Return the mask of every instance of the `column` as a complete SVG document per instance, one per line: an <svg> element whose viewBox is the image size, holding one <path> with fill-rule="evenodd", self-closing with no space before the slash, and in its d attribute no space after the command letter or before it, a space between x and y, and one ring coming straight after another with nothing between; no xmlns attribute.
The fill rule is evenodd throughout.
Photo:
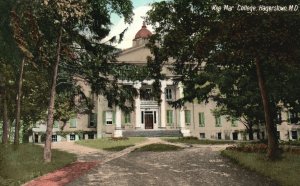
<svg viewBox="0 0 300 186"><path fill-rule="evenodd" d="M180 108L180 114L179 112L180 118L180 126L181 132L184 137L191 136L190 131L190 130L185 128L185 112L183 107ZM179 98L183 98L184 96L183 90L183 86L181 82L178 84L179 90Z"/></svg>
<svg viewBox="0 0 300 186"><path fill-rule="evenodd" d="M161 81L161 89L162 93L161 94L161 99L160 110L161 118L160 116L161 120L161 124L160 127L162 128L166 128L166 102L165 89L167 84L165 80Z"/></svg>
<svg viewBox="0 0 300 186"><path fill-rule="evenodd" d="M116 106L116 116L115 114L116 118L116 127L114 133L114 137L122 137L122 133L121 122L121 118L122 112L120 108L121 107Z"/></svg>
<svg viewBox="0 0 300 186"><path fill-rule="evenodd" d="M140 95L139 95L135 98L135 127L136 129L140 129L141 127L141 114L140 103L141 105ZM138 90L138 94L139 94L139 90L141 88L141 84L140 82L134 85L134 87Z"/></svg>
<svg viewBox="0 0 300 186"><path fill-rule="evenodd" d="M100 108L102 108L101 105L101 96L97 96L97 104L96 102L97 107L96 112L97 110L97 139L101 139L102 137L102 130L103 122L102 124L103 118L102 118L103 116L102 111L104 111Z"/></svg>

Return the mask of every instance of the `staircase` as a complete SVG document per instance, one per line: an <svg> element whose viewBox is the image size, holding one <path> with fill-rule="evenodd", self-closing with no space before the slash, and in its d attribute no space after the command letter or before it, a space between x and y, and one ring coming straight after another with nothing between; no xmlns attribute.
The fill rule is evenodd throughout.
<svg viewBox="0 0 300 186"><path fill-rule="evenodd" d="M141 131L137 130L138 131L123 131L123 133L122 133L124 137L182 137L182 132L181 134L180 130L145 130Z"/></svg>

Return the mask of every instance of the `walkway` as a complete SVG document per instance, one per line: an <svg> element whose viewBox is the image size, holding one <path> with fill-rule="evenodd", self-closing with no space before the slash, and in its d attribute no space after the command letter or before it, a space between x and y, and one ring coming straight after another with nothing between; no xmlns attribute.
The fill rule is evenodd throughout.
<svg viewBox="0 0 300 186"><path fill-rule="evenodd" d="M196 145L189 147L182 144L172 144L187 148L179 151L163 152L133 152L136 148L155 143L171 144L163 141L159 138L148 138L147 140L136 145L118 152L109 152L81 146L71 142L53 144L53 148L63 150L77 154L79 161L68 167L49 174L30 182L25 186L62 186L66 184L70 186L97 185L121 186L126 185L134 186L151 185L176 186L213 185L275 185L277 184L250 171L243 169L219 155L219 151L227 146L221 145L210 146L208 145Z"/></svg>

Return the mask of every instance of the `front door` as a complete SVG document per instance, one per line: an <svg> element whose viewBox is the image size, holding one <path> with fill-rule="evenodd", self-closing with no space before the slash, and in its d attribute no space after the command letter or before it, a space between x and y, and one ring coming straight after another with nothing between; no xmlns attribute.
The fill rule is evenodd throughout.
<svg viewBox="0 0 300 186"><path fill-rule="evenodd" d="M145 129L153 129L153 112L149 113L146 112L145 115Z"/></svg>

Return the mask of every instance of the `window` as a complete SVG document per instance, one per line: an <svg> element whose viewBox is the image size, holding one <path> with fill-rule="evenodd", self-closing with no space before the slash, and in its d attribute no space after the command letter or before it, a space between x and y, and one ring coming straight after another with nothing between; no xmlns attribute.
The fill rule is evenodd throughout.
<svg viewBox="0 0 300 186"><path fill-rule="evenodd" d="M200 127L204 127L205 125L205 123L204 112L200 112L199 115L199 125Z"/></svg>
<svg viewBox="0 0 300 186"><path fill-rule="evenodd" d="M54 121L53 129L54 128L58 128L59 126L59 121Z"/></svg>
<svg viewBox="0 0 300 186"><path fill-rule="evenodd" d="M57 142L57 135L52 135L52 142Z"/></svg>
<svg viewBox="0 0 300 186"><path fill-rule="evenodd" d="M131 120L130 113L126 113L124 114L125 124L130 124L131 122Z"/></svg>
<svg viewBox="0 0 300 186"><path fill-rule="evenodd" d="M75 141L75 134L70 134L70 141Z"/></svg>
<svg viewBox="0 0 300 186"><path fill-rule="evenodd" d="M94 134L88 134L88 139L94 139Z"/></svg>
<svg viewBox="0 0 300 186"><path fill-rule="evenodd" d="M275 123L277 124L281 124L282 120L281 111L278 111L276 117Z"/></svg>
<svg viewBox="0 0 300 186"><path fill-rule="evenodd" d="M200 139L205 139L205 133L200 133Z"/></svg>
<svg viewBox="0 0 300 186"><path fill-rule="evenodd" d="M222 133L220 132L218 133L217 134L217 139L222 139Z"/></svg>
<svg viewBox="0 0 300 186"><path fill-rule="evenodd" d="M104 111L103 114L103 118L104 122L103 123L107 125L111 125L116 122L114 122L115 118L114 120L115 116L114 118L114 112L112 111Z"/></svg>
<svg viewBox="0 0 300 186"><path fill-rule="evenodd" d="M185 110L185 123L188 125L192 124L191 123L191 111L189 110Z"/></svg>
<svg viewBox="0 0 300 186"><path fill-rule="evenodd" d="M287 120L288 122L293 124L298 123L299 117L298 119L298 114L296 112L288 111L287 113L287 117L288 119Z"/></svg>
<svg viewBox="0 0 300 186"><path fill-rule="evenodd" d="M238 133L237 132L233 132L232 135L232 139L234 140L238 140Z"/></svg>
<svg viewBox="0 0 300 186"><path fill-rule="evenodd" d="M172 125L173 123L173 110L167 110L167 123L168 125Z"/></svg>
<svg viewBox="0 0 300 186"><path fill-rule="evenodd" d="M236 118L232 118L231 121L231 126L233 127L237 127L238 125L238 120Z"/></svg>
<svg viewBox="0 0 300 186"><path fill-rule="evenodd" d="M298 139L298 136L297 131L291 131L292 139Z"/></svg>
<svg viewBox="0 0 300 186"><path fill-rule="evenodd" d="M141 122L143 125L144 121L144 111L141 111Z"/></svg>
<svg viewBox="0 0 300 186"><path fill-rule="evenodd" d="M215 116L215 126L217 127L221 127L221 116Z"/></svg>
<svg viewBox="0 0 300 186"><path fill-rule="evenodd" d="M69 120L70 124L70 128L76 128L77 126L77 120L78 119L74 118Z"/></svg>
<svg viewBox="0 0 300 186"><path fill-rule="evenodd" d="M166 88L165 90L166 100L172 100L173 99L172 90L171 88Z"/></svg>
<svg viewBox="0 0 300 186"><path fill-rule="evenodd" d="M95 128L97 125L97 114L95 113L91 113L89 116L89 123L88 127Z"/></svg>

